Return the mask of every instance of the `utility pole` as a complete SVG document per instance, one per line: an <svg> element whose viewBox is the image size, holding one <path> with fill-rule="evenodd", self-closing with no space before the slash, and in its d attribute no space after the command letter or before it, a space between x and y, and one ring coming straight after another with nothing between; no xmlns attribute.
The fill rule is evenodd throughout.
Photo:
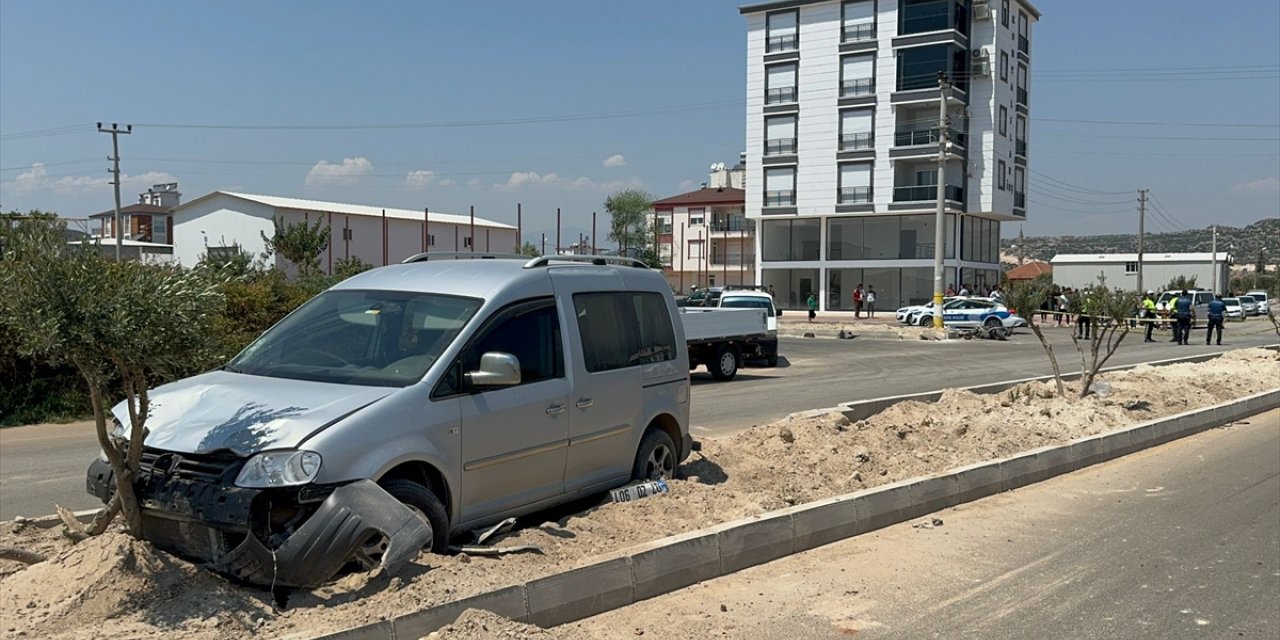
<svg viewBox="0 0 1280 640"><path fill-rule="evenodd" d="M944 270L943 265L945 241L945 211L946 189L945 165L949 136L948 105L949 83L944 72L939 72L939 94L940 100L937 169L934 269L934 302L933 325L936 330L943 330L943 320Z"/></svg>
<svg viewBox="0 0 1280 640"><path fill-rule="evenodd" d="M1144 189L1139 189L1139 220L1137 242L1137 290L1140 296L1145 294L1143 274L1144 270L1144 250L1145 216L1148 190Z"/></svg>
<svg viewBox="0 0 1280 640"><path fill-rule="evenodd" d="M113 167L109 172L113 174L114 198L115 204L113 226L116 241L115 260L121 261L123 235L121 213L120 178L120 157L118 147L118 135L126 135L131 134L132 124L127 124L125 129L120 129L118 123L112 123L110 129L105 129L100 121L97 125L98 132L111 133L113 144L113 155L108 159L113 161Z"/></svg>
<svg viewBox="0 0 1280 640"><path fill-rule="evenodd" d="M1215 294L1218 293L1218 274L1216 250L1217 242L1217 229L1216 224L1212 226L1212 237L1211 252L1212 250L1211 265L1212 270L1211 277L1212 285L1210 291Z"/></svg>

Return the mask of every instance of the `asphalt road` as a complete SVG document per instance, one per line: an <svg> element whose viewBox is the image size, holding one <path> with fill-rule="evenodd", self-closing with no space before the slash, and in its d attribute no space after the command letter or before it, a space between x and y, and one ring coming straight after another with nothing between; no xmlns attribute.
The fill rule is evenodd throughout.
<svg viewBox="0 0 1280 640"><path fill-rule="evenodd" d="M1098 466L766 564L556 629L566 638L660 637L674 640L712 637L797 639L1054 638L1280 638L1280 410ZM942 525L926 529L913 526L940 517Z"/></svg>
<svg viewBox="0 0 1280 640"><path fill-rule="evenodd" d="M718 437L775 420L797 411L832 406L842 402L1008 380L1052 373L1049 365L1035 337L1025 331L1006 342L980 340L947 342L813 339L781 339L781 362L778 368L747 368L731 383L716 382L700 370L694 373L691 430L696 437ZM76 510L100 506L99 502L84 492L84 471L99 449L90 423L0 429L0 520L51 514L56 503ZM1274 332L1232 337L1230 330L1224 347L1180 346L1165 342L1144 345L1139 338L1123 345L1109 364L1128 364L1277 342ZM1048 330L1055 344L1064 371L1078 370L1079 362L1066 330Z"/></svg>

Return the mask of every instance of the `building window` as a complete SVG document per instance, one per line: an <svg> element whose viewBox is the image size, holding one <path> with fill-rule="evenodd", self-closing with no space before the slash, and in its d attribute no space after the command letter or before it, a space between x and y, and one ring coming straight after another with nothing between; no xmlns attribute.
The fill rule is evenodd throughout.
<svg viewBox="0 0 1280 640"><path fill-rule="evenodd" d="M1027 125L1026 118L1019 114L1017 117L1015 133L1016 133L1016 148L1015 150L1018 155L1027 156L1026 129Z"/></svg>
<svg viewBox="0 0 1280 640"><path fill-rule="evenodd" d="M765 191L764 206L769 207L792 206L796 205L796 193L795 189L796 171L795 167L766 168L764 191Z"/></svg>
<svg viewBox="0 0 1280 640"><path fill-rule="evenodd" d="M239 256L242 252L241 248L237 245L232 246L206 247L206 256L209 261L215 262L223 262L231 260Z"/></svg>
<svg viewBox="0 0 1280 640"><path fill-rule="evenodd" d="M472 238L470 237L464 237L463 240L463 247L466 248L470 248L472 245Z"/></svg>
<svg viewBox="0 0 1280 640"><path fill-rule="evenodd" d="M767 43L766 48L767 53L790 51L798 49L798 10L769 13L766 18Z"/></svg>
<svg viewBox="0 0 1280 640"><path fill-rule="evenodd" d="M875 23L875 0L859 0L857 1L847 1L842 4L842 42L854 42L870 40L876 38Z"/></svg>
<svg viewBox="0 0 1280 640"><path fill-rule="evenodd" d="M874 109L849 109L841 112L840 129L840 141L839 150L846 151L865 149L870 149L874 147Z"/></svg>
<svg viewBox="0 0 1280 640"><path fill-rule="evenodd" d="M766 104L792 103L797 101L797 78L798 66L795 62L766 66Z"/></svg>
<svg viewBox="0 0 1280 640"><path fill-rule="evenodd" d="M693 209L689 209L689 221L690 226L702 226L705 221L705 208L695 208Z"/></svg>
<svg viewBox="0 0 1280 640"><path fill-rule="evenodd" d="M958 89L967 91L969 55L965 49L950 44L940 44L905 49L898 51L898 90L903 91L908 90L937 88L939 75L945 73L951 84Z"/></svg>
<svg viewBox="0 0 1280 640"><path fill-rule="evenodd" d="M999 190L1007 190L1007 185L1006 176L1007 166L1005 160L998 160L998 170L997 185Z"/></svg>
<svg viewBox="0 0 1280 640"><path fill-rule="evenodd" d="M840 165L839 172L838 203L843 204L870 203L872 198L872 163L845 163Z"/></svg>
<svg viewBox="0 0 1280 640"><path fill-rule="evenodd" d="M1127 261L1125 264L1125 274L1138 274L1138 263L1135 261Z"/></svg>
<svg viewBox="0 0 1280 640"><path fill-rule="evenodd" d="M801 218L788 220L763 220L761 227L761 239L763 255L763 261L819 261L820 235L820 220L816 218Z"/></svg>
<svg viewBox="0 0 1280 640"><path fill-rule="evenodd" d="M1008 111L1006 106L1000 104L998 112L999 114L998 121L999 119L998 125L999 135L1007 137L1007 129Z"/></svg>
<svg viewBox="0 0 1280 640"><path fill-rule="evenodd" d="M1018 104L1027 105L1029 97L1027 89L1027 67L1023 64L1019 64L1017 70L1017 81L1016 96Z"/></svg>
<svg viewBox="0 0 1280 640"><path fill-rule="evenodd" d="M841 59L841 97L857 96L874 94L875 89L874 72L874 55L867 55L846 56Z"/></svg>
<svg viewBox="0 0 1280 640"><path fill-rule="evenodd" d="M687 259L692 260L701 260L704 256L704 240L688 240Z"/></svg>
<svg viewBox="0 0 1280 640"><path fill-rule="evenodd" d="M796 153L796 140L797 116L792 115L766 117L765 130L765 155L787 155Z"/></svg>
<svg viewBox="0 0 1280 640"><path fill-rule="evenodd" d="M1029 55L1029 20L1028 15L1024 12L1020 12L1020 18L1018 22L1018 50L1025 55Z"/></svg>
<svg viewBox="0 0 1280 640"><path fill-rule="evenodd" d="M1010 10L1010 4L1009 0L1002 0L1000 13L1002 25L1007 28L1010 26L1009 16Z"/></svg>
<svg viewBox="0 0 1280 640"><path fill-rule="evenodd" d="M1006 82L1008 81L1009 60L1008 52L1001 50L1000 53L1000 80Z"/></svg>
<svg viewBox="0 0 1280 640"><path fill-rule="evenodd" d="M344 228L343 230L342 239L345 241L349 241L353 239L353 230L349 228Z"/></svg>
<svg viewBox="0 0 1280 640"><path fill-rule="evenodd" d="M1026 205L1025 196L1025 173L1022 167L1015 166L1014 173L1014 207L1025 209Z"/></svg>

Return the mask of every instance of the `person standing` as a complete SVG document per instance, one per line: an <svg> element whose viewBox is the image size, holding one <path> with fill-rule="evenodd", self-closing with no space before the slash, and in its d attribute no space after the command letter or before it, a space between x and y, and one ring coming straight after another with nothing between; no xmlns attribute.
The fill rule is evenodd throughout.
<svg viewBox="0 0 1280 640"><path fill-rule="evenodd" d="M1152 335L1155 326L1156 308L1153 291L1148 291L1142 301L1142 307L1143 311L1142 316L1145 325L1145 337L1144 342L1155 342Z"/></svg>
<svg viewBox="0 0 1280 640"><path fill-rule="evenodd" d="M1216 344L1220 346L1222 343L1222 336L1224 325L1226 306L1219 293L1208 305L1208 322L1206 334L1206 345L1210 344L1213 333L1216 327L1217 335L1217 340Z"/></svg>
<svg viewBox="0 0 1280 640"><path fill-rule="evenodd" d="M875 304L877 297L872 284L865 293L864 298L866 306L868 318L874 318Z"/></svg>
<svg viewBox="0 0 1280 640"><path fill-rule="evenodd" d="M852 299L855 312L855 318L860 318L863 307L864 297L863 286L860 282L856 287L852 294Z"/></svg>
<svg viewBox="0 0 1280 640"><path fill-rule="evenodd" d="M1091 331L1093 327L1093 320L1094 302L1092 296L1086 291L1083 295L1081 310L1077 320L1077 335L1082 339L1088 340L1091 336Z"/></svg>
<svg viewBox="0 0 1280 640"><path fill-rule="evenodd" d="M812 323L815 321L816 315L816 311L818 307L818 303L815 292L810 292L807 298L808 316L808 321Z"/></svg>
<svg viewBox="0 0 1280 640"><path fill-rule="evenodd" d="M967 284L962 283L961 287L958 293L958 296L965 297L970 295L970 291Z"/></svg>
<svg viewBox="0 0 1280 640"><path fill-rule="evenodd" d="M954 285L948 285L945 294L946 297L955 297L956 293Z"/></svg>
<svg viewBox="0 0 1280 640"><path fill-rule="evenodd" d="M1191 327L1192 303L1192 299L1187 290L1183 290L1175 303L1175 313L1176 317L1175 326L1175 338L1180 345L1189 345L1188 341Z"/></svg>

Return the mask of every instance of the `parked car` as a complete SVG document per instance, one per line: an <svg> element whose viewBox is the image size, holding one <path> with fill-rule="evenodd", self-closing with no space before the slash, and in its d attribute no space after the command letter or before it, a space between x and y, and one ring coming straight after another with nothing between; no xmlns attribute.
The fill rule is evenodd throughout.
<svg viewBox="0 0 1280 640"><path fill-rule="evenodd" d="M220 369L154 388L135 488L142 508L142 536L157 546L206 564L239 580L260 585L305 586L325 581L352 559L371 565L408 562L423 546L444 553L453 535L638 480L670 477L694 445L689 433L689 356L674 300L661 273L624 258L554 256L534 259L450 259L426 254L351 277L303 304ZM88 489L106 503L115 491L111 470L101 456L88 470ZM130 424L125 403L112 408L117 424ZM112 437L122 441L129 432L118 426Z"/></svg>
<svg viewBox="0 0 1280 640"><path fill-rule="evenodd" d="M1262 315L1266 315L1271 312L1270 305L1271 298L1267 292L1262 290L1252 290L1245 293L1247 295L1253 298L1258 302L1259 308L1259 313Z"/></svg>
<svg viewBox="0 0 1280 640"><path fill-rule="evenodd" d="M1237 297L1246 316L1256 316L1260 314L1259 304L1256 299L1249 295L1242 295Z"/></svg>
<svg viewBox="0 0 1280 640"><path fill-rule="evenodd" d="M716 303L724 289L720 287L709 287L695 291L689 295L678 300L677 306L688 306L692 307L703 306L716 306Z"/></svg>
<svg viewBox="0 0 1280 640"><path fill-rule="evenodd" d="M957 300L945 305L943 309L943 318L945 326L957 328L979 328L996 329L1001 328L1010 329L1027 324L1024 319L1008 310L1004 305L989 298L971 297Z"/></svg>
<svg viewBox="0 0 1280 640"><path fill-rule="evenodd" d="M1239 299L1235 297L1222 298L1226 307L1225 312L1225 319L1230 320L1237 320L1241 321L1245 320L1244 314L1244 310Z"/></svg>

